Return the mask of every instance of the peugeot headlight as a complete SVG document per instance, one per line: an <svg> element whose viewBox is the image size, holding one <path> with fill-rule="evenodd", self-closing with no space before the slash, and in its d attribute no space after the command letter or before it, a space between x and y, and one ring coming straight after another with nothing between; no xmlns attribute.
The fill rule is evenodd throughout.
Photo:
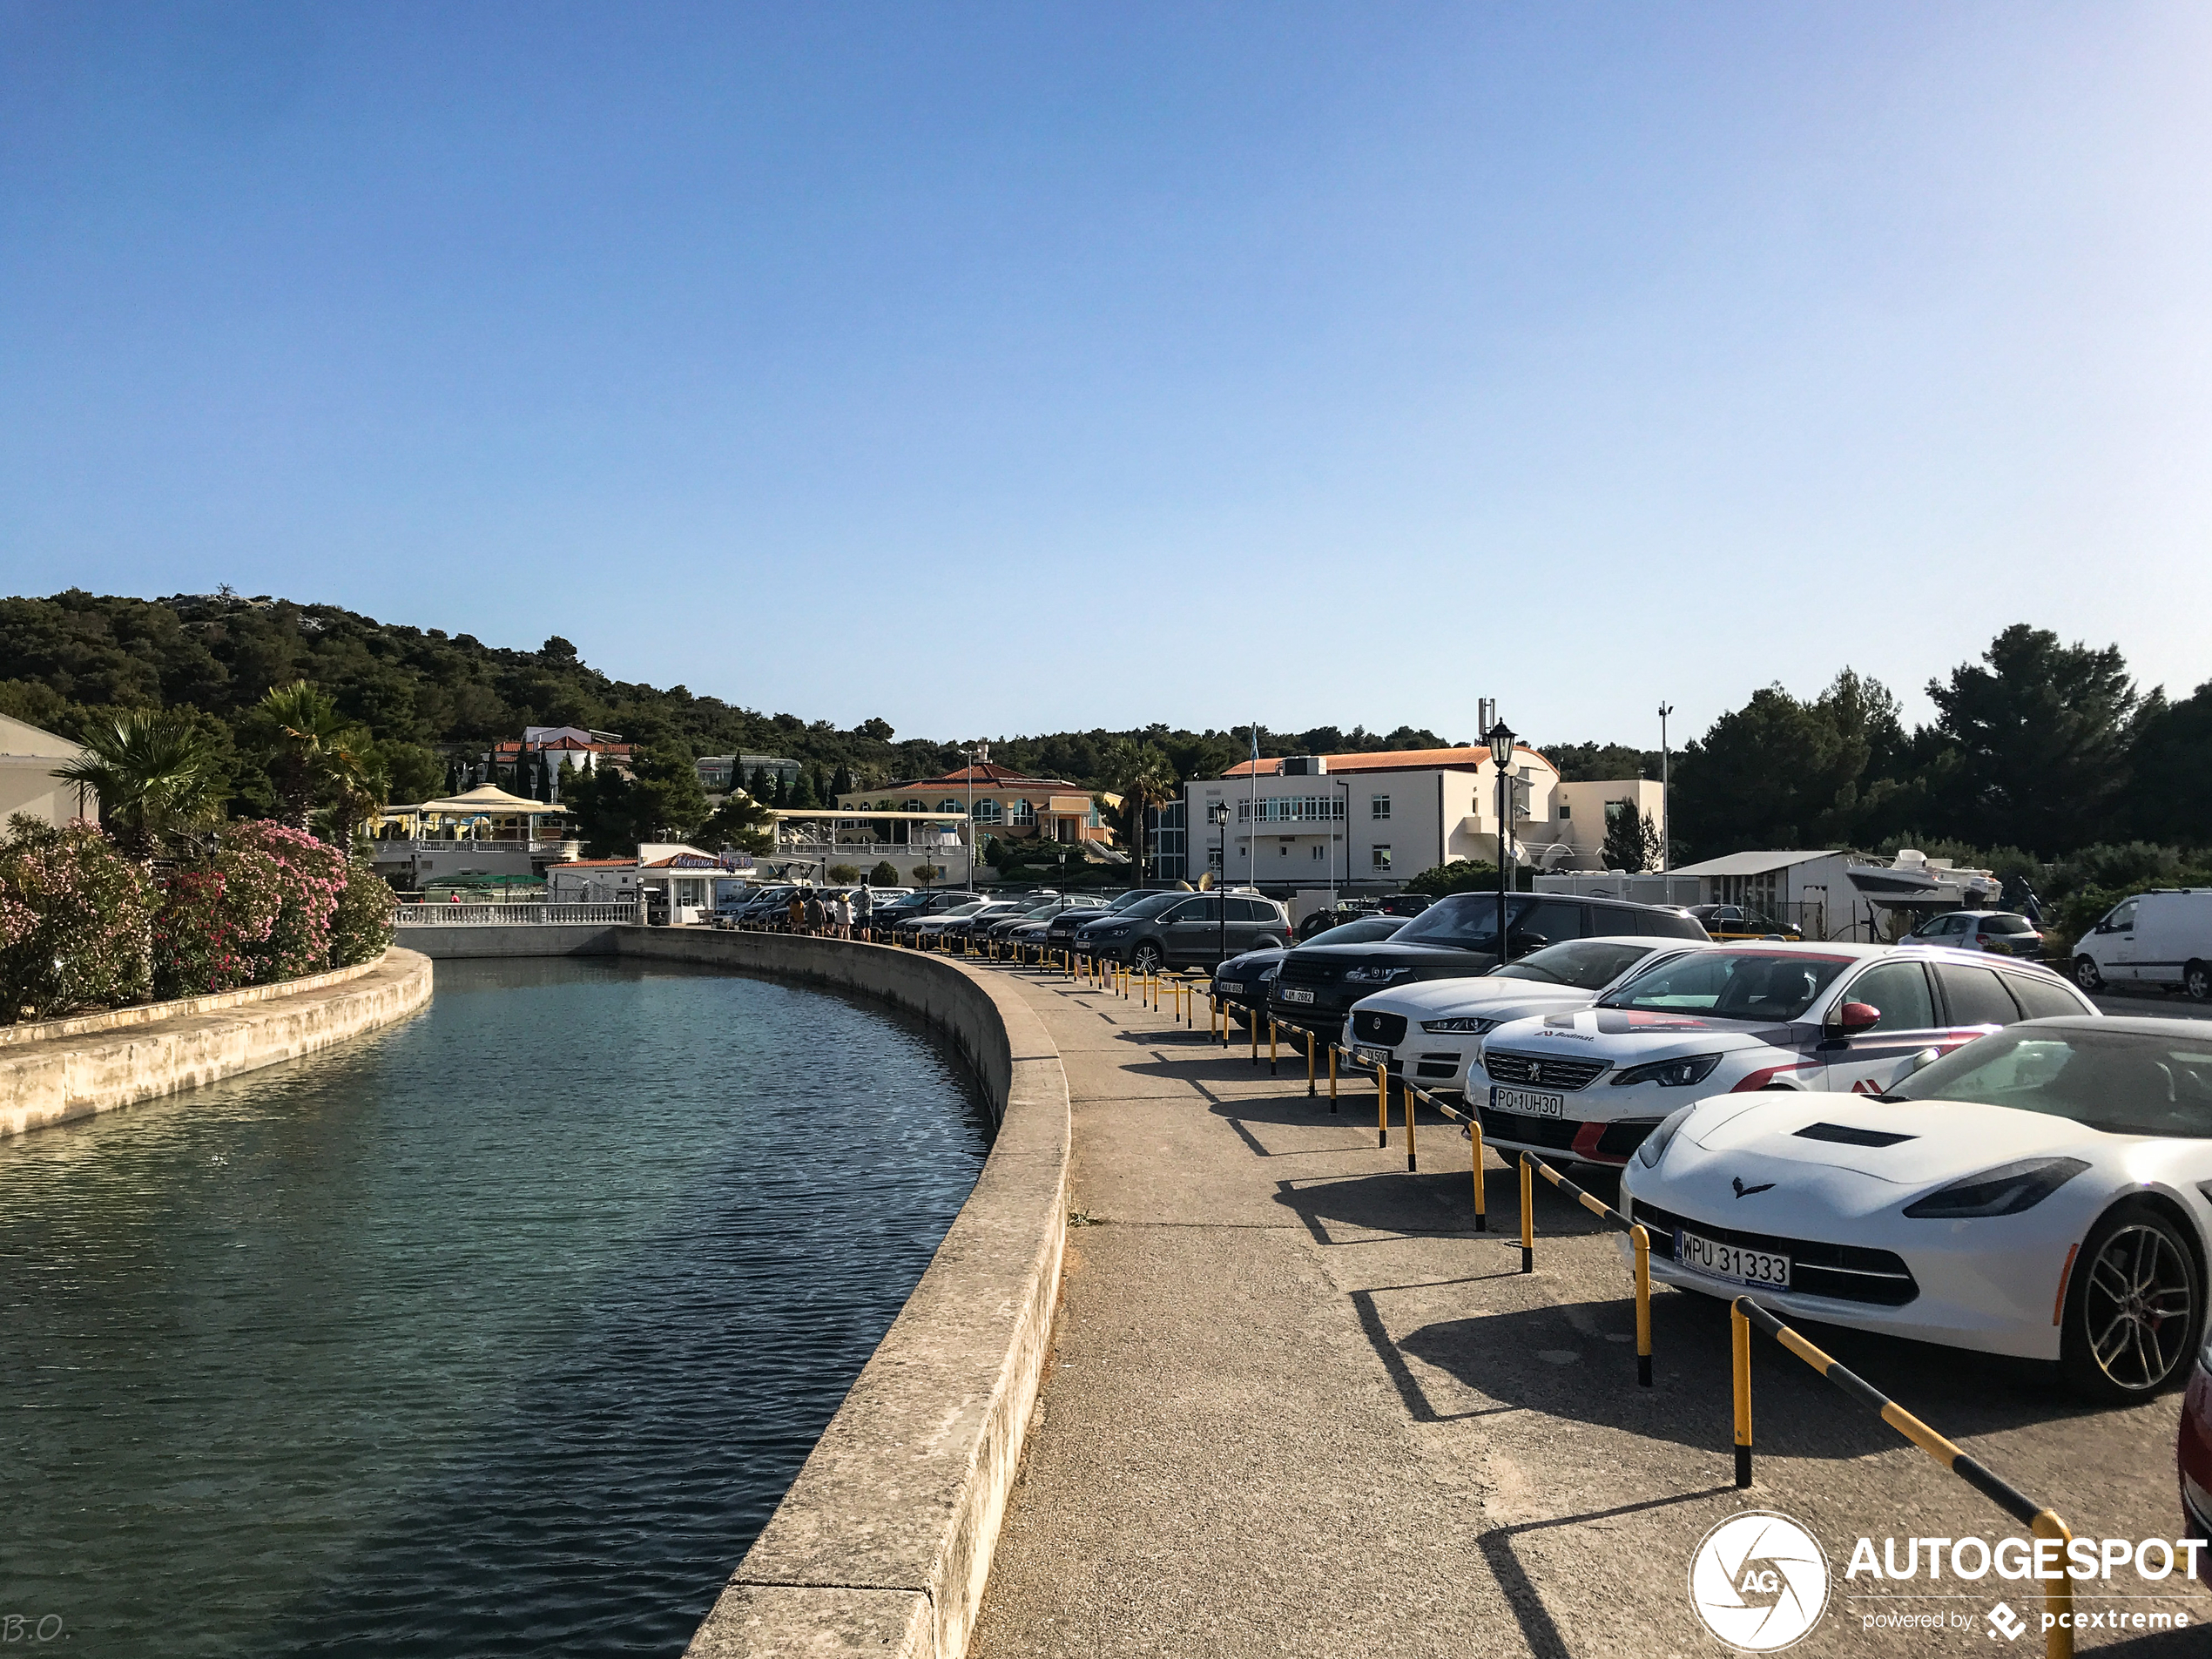
<svg viewBox="0 0 2212 1659"><path fill-rule="evenodd" d="M1420 1022L1420 1028L1425 1033L1440 1035L1483 1035L1494 1028L1501 1022L1494 1019L1469 1016L1456 1016Z"/></svg>
<svg viewBox="0 0 2212 1659"><path fill-rule="evenodd" d="M1379 966L1357 966L1348 970L1344 976L1345 982L1361 984L1388 984L1399 976L1409 975L1413 970L1409 968Z"/></svg>
<svg viewBox="0 0 2212 1659"><path fill-rule="evenodd" d="M1904 1208L1905 1216L1918 1218L1970 1218L2017 1214L2034 1206L2091 1165L2086 1161L2070 1157L2021 1159L1952 1183Z"/></svg>
<svg viewBox="0 0 2212 1659"><path fill-rule="evenodd" d="M1614 1085L1655 1083L1669 1087L1690 1086L1703 1081L1716 1068L1723 1055L1716 1053L1656 1062L1629 1069L1610 1079Z"/></svg>
<svg viewBox="0 0 2212 1659"><path fill-rule="evenodd" d="M1661 1122L1639 1145L1635 1155L1638 1163L1647 1168L1656 1168L1671 1142L1695 1108L1691 1105L1678 1109Z"/></svg>

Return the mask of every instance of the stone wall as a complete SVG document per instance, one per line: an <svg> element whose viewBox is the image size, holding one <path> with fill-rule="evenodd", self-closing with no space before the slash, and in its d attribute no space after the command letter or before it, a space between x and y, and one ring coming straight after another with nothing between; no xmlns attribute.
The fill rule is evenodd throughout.
<svg viewBox="0 0 2212 1659"><path fill-rule="evenodd" d="M314 1052L396 1021L428 1003L433 968L421 954L395 948L375 962L274 986L20 1027L0 1032L0 1136L10 1136L119 1109Z"/></svg>

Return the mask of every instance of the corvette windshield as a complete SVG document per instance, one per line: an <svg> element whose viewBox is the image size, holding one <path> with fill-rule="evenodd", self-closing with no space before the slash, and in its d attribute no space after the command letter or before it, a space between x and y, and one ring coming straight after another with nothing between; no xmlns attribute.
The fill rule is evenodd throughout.
<svg viewBox="0 0 2212 1659"><path fill-rule="evenodd" d="M2058 1116L2111 1134L2212 1139L2212 1043L2179 1035L2031 1026L1998 1032L1969 1043L1895 1084L1887 1099L1962 1102L1998 1105Z"/></svg>
<svg viewBox="0 0 2212 1659"><path fill-rule="evenodd" d="M1653 947L1593 941L1573 941L1541 949L1517 961L1497 969L1487 977L1531 980L1594 991L1610 982L1629 966L1649 954Z"/></svg>
<svg viewBox="0 0 2212 1659"><path fill-rule="evenodd" d="M1417 944L1494 952L1496 948L1498 902L1495 894L1464 893L1447 896L1410 921L1392 938L1393 944ZM1531 901L1526 895L1508 898L1508 914L1515 925Z"/></svg>
<svg viewBox="0 0 2212 1659"><path fill-rule="evenodd" d="M1752 1022L1791 1021L1804 1014L1848 964L1846 959L1777 951L1704 951L1676 958L1639 975L1595 1005L1601 1008L1649 1012L1696 1013Z"/></svg>

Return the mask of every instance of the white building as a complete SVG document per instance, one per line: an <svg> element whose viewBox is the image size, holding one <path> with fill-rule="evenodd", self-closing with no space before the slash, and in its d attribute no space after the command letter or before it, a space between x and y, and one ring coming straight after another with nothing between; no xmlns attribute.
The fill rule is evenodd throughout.
<svg viewBox="0 0 2212 1659"><path fill-rule="evenodd" d="M1730 904L1797 927L1809 939L1877 941L1894 938L1929 914L1993 903L2002 887L1990 871L1965 868L1904 848L1889 862L1838 849L1744 851L1683 867L1668 874L1582 872L1537 875L1535 890L1673 905Z"/></svg>
<svg viewBox="0 0 2212 1659"><path fill-rule="evenodd" d="M89 790L55 777L53 768L84 753L75 743L12 718L0 715L0 826L12 814L22 813L59 827L80 816L97 816L97 799Z"/></svg>
<svg viewBox="0 0 2212 1659"><path fill-rule="evenodd" d="M1217 779L1191 781L1184 786L1185 875L1211 869L1219 880L1277 892L1345 887L1370 891L1394 890L1426 869L1460 860L1495 863L1500 844L1496 772L1487 748L1465 747L1286 758L1241 764ZM1599 867L1609 803L1626 800L1629 809L1659 817L1661 785L1642 779L1562 784L1554 764L1534 748L1518 745L1509 779L1507 855L1541 868Z"/></svg>

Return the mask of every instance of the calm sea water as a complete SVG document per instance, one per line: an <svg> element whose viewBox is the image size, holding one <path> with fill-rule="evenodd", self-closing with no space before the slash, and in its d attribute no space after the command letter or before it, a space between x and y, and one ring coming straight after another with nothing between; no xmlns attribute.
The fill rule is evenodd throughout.
<svg viewBox="0 0 2212 1659"><path fill-rule="evenodd" d="M0 1615L32 1649L38 1621L74 1656L678 1654L789 1482L965 1199L988 1149L988 1123L965 1075L922 1029L877 1007L739 977L585 962L441 963L430 1011L358 1045L90 1123L0 1143Z"/></svg>

